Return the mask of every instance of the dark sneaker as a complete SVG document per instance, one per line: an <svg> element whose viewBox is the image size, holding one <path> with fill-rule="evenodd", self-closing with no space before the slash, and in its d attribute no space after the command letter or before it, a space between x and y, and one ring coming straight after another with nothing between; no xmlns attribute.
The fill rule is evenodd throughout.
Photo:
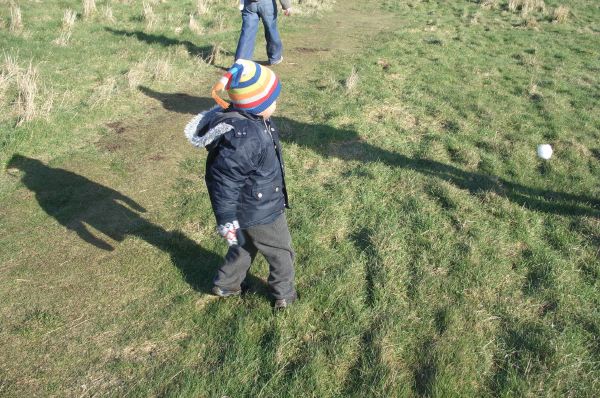
<svg viewBox="0 0 600 398"><path fill-rule="evenodd" d="M274 303L274 310L281 310L285 309L295 302L298 299L294 297L295 298L287 299L276 299Z"/></svg>
<svg viewBox="0 0 600 398"><path fill-rule="evenodd" d="M283 56L282 55L279 59L272 62L271 61L269 65L273 66L274 65L280 64L283 60Z"/></svg>
<svg viewBox="0 0 600 398"><path fill-rule="evenodd" d="M235 290L226 289L218 287L219 286L214 286L211 291L215 295L221 297L227 297L236 296L241 294L241 289Z"/></svg>

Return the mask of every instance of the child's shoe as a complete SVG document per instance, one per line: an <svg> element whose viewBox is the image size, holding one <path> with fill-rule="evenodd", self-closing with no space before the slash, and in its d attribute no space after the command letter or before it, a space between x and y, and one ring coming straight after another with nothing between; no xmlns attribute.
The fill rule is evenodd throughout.
<svg viewBox="0 0 600 398"><path fill-rule="evenodd" d="M294 296L296 297L285 299L276 299L274 303L273 307L275 311L285 309L295 302L297 300L297 296Z"/></svg>
<svg viewBox="0 0 600 398"><path fill-rule="evenodd" d="M217 286L214 286L211 291L214 295L225 298L226 297L236 296L241 294L241 289L233 290L221 288Z"/></svg>

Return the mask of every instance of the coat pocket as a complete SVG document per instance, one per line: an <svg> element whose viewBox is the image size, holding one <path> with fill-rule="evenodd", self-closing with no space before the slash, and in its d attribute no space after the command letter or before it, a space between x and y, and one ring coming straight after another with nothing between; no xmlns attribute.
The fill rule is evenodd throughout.
<svg viewBox="0 0 600 398"><path fill-rule="evenodd" d="M257 185L252 188L252 194L253 200L256 205L258 209L262 209L273 206L276 202L283 199L282 187L281 184L273 183L263 184Z"/></svg>

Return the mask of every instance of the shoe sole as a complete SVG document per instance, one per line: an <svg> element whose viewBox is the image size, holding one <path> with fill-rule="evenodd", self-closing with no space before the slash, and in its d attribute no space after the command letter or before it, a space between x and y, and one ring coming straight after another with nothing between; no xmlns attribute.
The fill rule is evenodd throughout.
<svg viewBox="0 0 600 398"><path fill-rule="evenodd" d="M224 298L228 297L237 296L241 294L241 290L239 291L233 291L226 293L223 292L223 290L217 287L213 287L211 290L212 293L216 296Z"/></svg>

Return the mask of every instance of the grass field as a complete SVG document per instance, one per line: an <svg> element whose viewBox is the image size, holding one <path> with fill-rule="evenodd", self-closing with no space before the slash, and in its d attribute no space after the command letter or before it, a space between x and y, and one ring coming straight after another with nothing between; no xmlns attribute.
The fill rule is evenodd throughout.
<svg viewBox="0 0 600 398"><path fill-rule="evenodd" d="M292 209L287 214L297 258L298 303L283 313L273 314L265 284L269 266L260 258L252 269L250 294L221 302L209 294L212 276L227 248L214 231L214 219L203 180L205 152L192 149L182 132L191 116L213 105L208 91L232 60L239 28L236 1L0 1L0 300L0 396L279 397L560 396L595 397L600 387L600 3L592 0L501 1L297 1L297 15L280 19L286 61L274 68L284 84L275 119L282 131ZM536 156L537 144L551 143L555 155L546 162ZM265 61L264 40L259 36L255 58Z"/></svg>

